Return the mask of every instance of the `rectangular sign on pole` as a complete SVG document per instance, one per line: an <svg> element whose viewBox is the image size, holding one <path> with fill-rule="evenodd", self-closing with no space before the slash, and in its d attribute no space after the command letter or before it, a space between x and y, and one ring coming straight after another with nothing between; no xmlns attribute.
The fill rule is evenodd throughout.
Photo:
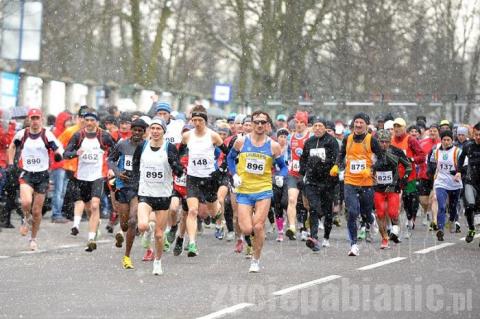
<svg viewBox="0 0 480 319"><path fill-rule="evenodd" d="M17 98L19 83L19 77L16 73L1 72L1 105L3 109L11 108L16 106L16 102Z"/></svg>
<svg viewBox="0 0 480 319"><path fill-rule="evenodd" d="M22 1L9 1L4 4L3 19L1 53L1 57L5 59L19 59L25 61L38 61L40 58L41 37L42 15L42 11L43 7L41 2L23 2L23 15L22 12ZM20 54L20 40L21 42L21 57Z"/></svg>
<svg viewBox="0 0 480 319"><path fill-rule="evenodd" d="M214 102L226 103L230 102L231 96L231 86L227 84L216 84L214 88L213 97Z"/></svg>

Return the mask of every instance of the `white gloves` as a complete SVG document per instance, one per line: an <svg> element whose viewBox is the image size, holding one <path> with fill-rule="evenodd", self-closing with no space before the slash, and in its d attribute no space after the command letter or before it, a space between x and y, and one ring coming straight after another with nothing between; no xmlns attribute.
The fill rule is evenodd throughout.
<svg viewBox="0 0 480 319"><path fill-rule="evenodd" d="M236 173L233 177L233 185L236 189L237 188L242 184L242 181L239 175L237 174Z"/></svg>
<svg viewBox="0 0 480 319"><path fill-rule="evenodd" d="M275 176L275 185L280 188L282 188L284 184L284 177L282 176Z"/></svg>

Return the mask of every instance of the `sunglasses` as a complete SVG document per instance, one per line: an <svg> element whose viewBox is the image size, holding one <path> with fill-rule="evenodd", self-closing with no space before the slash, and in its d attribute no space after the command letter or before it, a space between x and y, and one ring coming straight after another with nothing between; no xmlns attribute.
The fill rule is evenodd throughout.
<svg viewBox="0 0 480 319"><path fill-rule="evenodd" d="M253 123L257 125L266 125L268 122L269 121L261 120L254 120Z"/></svg>

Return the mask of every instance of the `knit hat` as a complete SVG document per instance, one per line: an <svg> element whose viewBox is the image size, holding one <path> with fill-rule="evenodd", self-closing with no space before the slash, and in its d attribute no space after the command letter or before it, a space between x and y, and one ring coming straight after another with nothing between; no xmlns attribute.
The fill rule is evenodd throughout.
<svg viewBox="0 0 480 319"><path fill-rule="evenodd" d="M354 123L356 119L361 119L365 121L368 126L370 123L370 118L366 113L362 112L358 113L353 117L353 121Z"/></svg>
<svg viewBox="0 0 480 319"><path fill-rule="evenodd" d="M306 125L308 125L308 114L307 112L297 111L297 113L295 115L295 120L302 122Z"/></svg>
<svg viewBox="0 0 480 319"><path fill-rule="evenodd" d="M158 117L154 117L151 122L150 125L150 127L156 124L161 126L165 133L167 131L167 127L165 121L162 119Z"/></svg>
<svg viewBox="0 0 480 319"><path fill-rule="evenodd" d="M282 128L278 129L276 133L277 137L280 136L284 135L287 136L289 135L289 131L285 128Z"/></svg>
<svg viewBox="0 0 480 319"><path fill-rule="evenodd" d="M169 113L171 113L171 107L169 103L165 102L158 102L156 106L156 111L157 113L161 111L165 111Z"/></svg>
<svg viewBox="0 0 480 319"><path fill-rule="evenodd" d="M457 135L467 135L468 137L469 132L468 128L463 126L461 126L457 128Z"/></svg>
<svg viewBox="0 0 480 319"><path fill-rule="evenodd" d="M376 138L380 141L390 141L391 139L391 134L389 130L383 129L381 129L376 132Z"/></svg>
<svg viewBox="0 0 480 319"><path fill-rule="evenodd" d="M131 128L133 129L135 127L140 127L144 129L145 130L148 126L148 125L143 119L139 118L135 120L131 123Z"/></svg>

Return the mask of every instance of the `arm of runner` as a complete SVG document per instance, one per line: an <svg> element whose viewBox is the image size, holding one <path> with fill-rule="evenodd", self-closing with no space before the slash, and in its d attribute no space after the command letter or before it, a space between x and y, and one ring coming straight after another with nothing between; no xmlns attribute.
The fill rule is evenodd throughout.
<svg viewBox="0 0 480 319"><path fill-rule="evenodd" d="M119 143L115 145L115 146L111 151L108 156L107 162L109 169L111 169L114 173L114 174L118 176L120 172L120 171L117 165L118 161L120 157L120 150L119 152L120 143Z"/></svg>
<svg viewBox="0 0 480 319"><path fill-rule="evenodd" d="M132 178L137 181L139 180L140 172L140 161L142 152L146 141L144 141L137 146L133 155L132 162Z"/></svg>
<svg viewBox="0 0 480 319"><path fill-rule="evenodd" d="M384 151L382 149L379 142L378 141L375 137L372 137L371 140L371 149L374 154L378 157L382 155Z"/></svg>
<svg viewBox="0 0 480 319"><path fill-rule="evenodd" d="M275 159L275 163L280 169L279 175L285 177L286 177L288 173L288 169L281 153L281 149L280 145L276 142L272 142L272 152Z"/></svg>
<svg viewBox="0 0 480 319"><path fill-rule="evenodd" d="M342 144L336 160L335 165L339 167L343 167L344 166L344 162L346 155L346 148L348 136L347 136L343 139Z"/></svg>
<svg viewBox="0 0 480 319"><path fill-rule="evenodd" d="M413 162L416 164L421 164L425 162L425 158L426 154L425 153L421 147L417 139L411 137L408 139L408 143L410 148L413 152Z"/></svg>
<svg viewBox="0 0 480 319"><path fill-rule="evenodd" d="M333 166L334 165L339 154L339 147L337 142L333 137L329 142L329 149L332 151L328 152L327 153L325 159L325 165L329 166Z"/></svg>
<svg viewBox="0 0 480 319"><path fill-rule="evenodd" d="M76 132L72 137L68 143L68 144L63 154L64 159L71 159L77 157L82 154L79 154L78 144L80 137L80 132Z"/></svg>
<svg viewBox="0 0 480 319"><path fill-rule="evenodd" d="M17 132L14 137L8 149L8 164L9 166L14 165L14 163L16 148L21 142L21 140L25 131L26 130L22 130L18 132Z"/></svg>
<svg viewBox="0 0 480 319"><path fill-rule="evenodd" d="M404 167L405 171L404 177L402 177L406 180L408 180L408 178L412 171L412 166L410 161L403 151L398 153L399 157L399 163Z"/></svg>
<svg viewBox="0 0 480 319"><path fill-rule="evenodd" d="M458 167L457 169L463 174L461 175L465 175L466 169L465 164L466 154L468 154L471 143L467 143L463 148L463 149L458 158Z"/></svg>
<svg viewBox="0 0 480 319"><path fill-rule="evenodd" d="M300 166L299 170L299 174L302 176L305 176L306 172L307 165L309 157L310 151L310 146L309 139L305 142L302 153L300 157L299 166Z"/></svg>
<svg viewBox="0 0 480 319"><path fill-rule="evenodd" d="M237 173L236 168L236 160L243 145L243 139L241 138L237 138L227 157L227 164L228 170L232 176L236 174Z"/></svg>
<svg viewBox="0 0 480 319"><path fill-rule="evenodd" d="M177 149L174 144L169 143L167 152L168 154L168 161L171 168L173 172L177 177L181 177L183 174L183 168L180 162L179 154Z"/></svg>

